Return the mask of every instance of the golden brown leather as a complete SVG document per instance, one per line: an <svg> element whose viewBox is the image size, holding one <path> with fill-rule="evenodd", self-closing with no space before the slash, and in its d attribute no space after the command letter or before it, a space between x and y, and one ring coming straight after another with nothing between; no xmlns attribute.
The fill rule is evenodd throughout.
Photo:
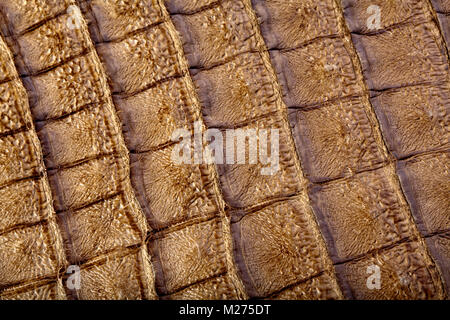
<svg viewBox="0 0 450 320"><path fill-rule="evenodd" d="M31 0L0 0L0 299L446 299L450 290L449 122L450 88L448 49L450 2L446 0L324 0L320 1L290 0ZM175 164L170 157L174 146L170 136L179 127L195 133L195 123L202 129L226 129L279 130L280 168L273 176L263 176L260 164ZM380 290L367 288L367 269L375 264L382 270ZM381 12L380 27L374 31L366 25L369 5L377 5ZM66 283L71 264L81 268L81 288L71 290ZM72 28L69 8L80 8L82 16Z"/></svg>

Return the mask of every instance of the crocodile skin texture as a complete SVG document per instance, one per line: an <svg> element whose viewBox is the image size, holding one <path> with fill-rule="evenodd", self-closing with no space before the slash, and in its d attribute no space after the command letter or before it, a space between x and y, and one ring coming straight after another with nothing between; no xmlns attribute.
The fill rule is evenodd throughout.
<svg viewBox="0 0 450 320"><path fill-rule="evenodd" d="M88 300L93 299L309 299L449 299L450 290L450 190L449 127L450 89L449 56L450 34L450 0L435 0L0 0L0 299ZM183 150L195 155L198 147L207 150L212 146L201 136L212 132L226 136L233 130L253 132L244 143L258 143L261 152L263 132L277 132L278 170L265 176L265 163L252 163L250 154L244 156L245 163L208 161L179 164L173 158L178 146L172 136L181 129L197 142ZM380 271L379 288L370 287L370 270ZM80 278L79 286L70 285L74 275Z"/></svg>

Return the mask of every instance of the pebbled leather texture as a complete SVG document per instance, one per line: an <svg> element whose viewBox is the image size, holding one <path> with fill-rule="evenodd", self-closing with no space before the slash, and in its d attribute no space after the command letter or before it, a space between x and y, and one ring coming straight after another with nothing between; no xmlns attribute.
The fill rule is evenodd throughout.
<svg viewBox="0 0 450 320"><path fill-rule="evenodd" d="M450 2L446 0L93 0L0 0L0 299L409 299L448 299L450 292L449 114L450 102ZM226 134L231 129L251 130L259 140L261 132L277 130L279 141L279 169L272 175L262 175L262 163L175 163L173 133L180 128L193 137L210 131ZM380 287L374 290L369 284L370 270L380 270ZM69 286L73 266L82 280L79 287ZM205 149L206 140L198 142Z"/></svg>

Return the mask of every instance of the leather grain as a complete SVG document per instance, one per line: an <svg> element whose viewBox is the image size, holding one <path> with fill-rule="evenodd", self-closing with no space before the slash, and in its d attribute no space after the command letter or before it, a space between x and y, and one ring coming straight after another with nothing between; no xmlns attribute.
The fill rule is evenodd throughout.
<svg viewBox="0 0 450 320"><path fill-rule="evenodd" d="M450 291L449 124L450 89L449 60L449 0L320 0L192 0L0 0L0 299L447 299ZM231 129L251 130L255 135L275 128L279 134L279 168L273 175L261 175L262 164L226 163L176 164L171 157L176 146L171 136L176 129L184 129L193 136L211 129L224 134ZM375 266L382 272L378 290L368 287L368 271ZM81 287L74 288L68 285L73 265L80 269ZM380 20L375 28L372 16L379 9Z"/></svg>

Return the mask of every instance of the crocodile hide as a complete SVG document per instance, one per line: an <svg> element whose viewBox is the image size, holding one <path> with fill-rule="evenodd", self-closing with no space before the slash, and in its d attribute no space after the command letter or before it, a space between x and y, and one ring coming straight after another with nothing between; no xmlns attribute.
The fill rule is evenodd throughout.
<svg viewBox="0 0 450 320"><path fill-rule="evenodd" d="M450 0L4 0L0 2L0 299L449 299L450 290L450 75L449 70ZM263 175L261 163L223 163L211 161L179 164L172 157L177 147L172 138L175 131L181 128L194 136L215 129L219 133L238 128L256 133L278 130L279 168L273 175ZM70 284L76 274L80 280L77 287Z"/></svg>

